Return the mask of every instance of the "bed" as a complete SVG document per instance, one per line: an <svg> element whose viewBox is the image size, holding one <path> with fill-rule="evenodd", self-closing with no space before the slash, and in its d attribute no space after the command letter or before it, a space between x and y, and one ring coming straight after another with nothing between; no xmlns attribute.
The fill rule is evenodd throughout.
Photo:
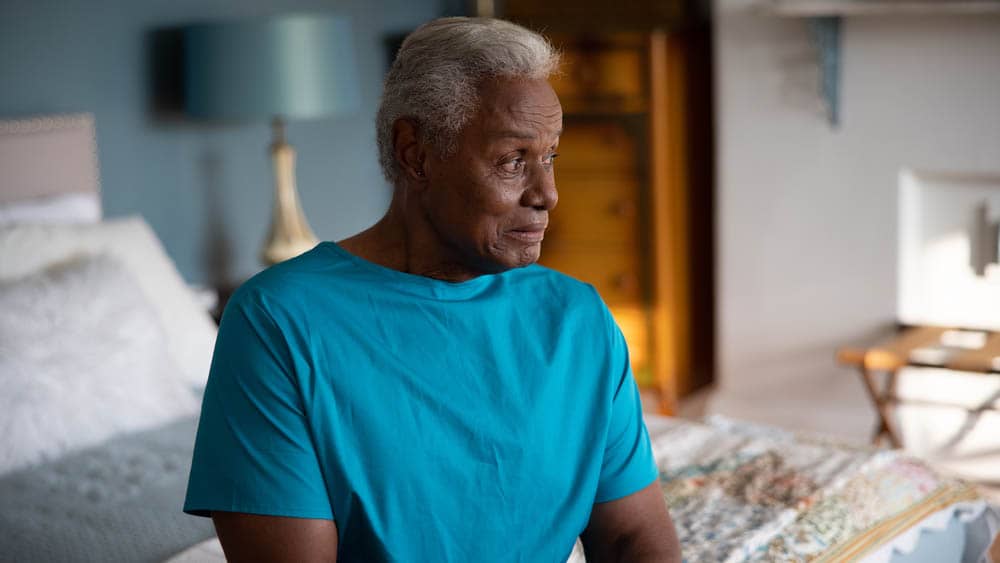
<svg viewBox="0 0 1000 563"><path fill-rule="evenodd" d="M199 399L215 339L215 325L183 280L151 228L141 217L101 219L93 117L80 115L0 122L0 376L6 393L0 399L0 425L4 437L0 459L0 561L223 561L210 521L181 513L181 506L189 468ZM718 417L696 422L648 415L647 422L660 470L660 484L677 525L686 561L829 561L856 560L903 563L954 561L988 562L987 549L1000 527L1000 512L966 483L943 477L924 464L895 451L874 449ZM583 561L578 544L569 560Z"/></svg>
<svg viewBox="0 0 1000 563"><path fill-rule="evenodd" d="M197 412L215 340L216 325L185 283L153 231L140 216L103 220L93 115L78 114L0 121L0 377L4 390L0 402L0 561L161 561L213 535L211 521L185 516L180 510L188 472Z"/></svg>

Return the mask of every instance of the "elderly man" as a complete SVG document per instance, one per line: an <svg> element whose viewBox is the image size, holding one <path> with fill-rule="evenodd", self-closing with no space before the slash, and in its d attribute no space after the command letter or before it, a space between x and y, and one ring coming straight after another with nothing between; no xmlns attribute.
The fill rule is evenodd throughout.
<svg viewBox="0 0 1000 563"><path fill-rule="evenodd" d="M500 20L452 18L429 22L406 39L386 80L377 122L381 165L395 191L387 214L370 229L338 243L324 242L306 254L266 270L243 285L226 308L203 405L185 511L212 517L227 557L234 561L564 561L580 536L590 561L680 561L677 539L656 481L657 476L623 337L594 288L536 264L550 213L558 201L552 168L563 123L560 104L546 77L557 67L557 56L543 37Z"/></svg>

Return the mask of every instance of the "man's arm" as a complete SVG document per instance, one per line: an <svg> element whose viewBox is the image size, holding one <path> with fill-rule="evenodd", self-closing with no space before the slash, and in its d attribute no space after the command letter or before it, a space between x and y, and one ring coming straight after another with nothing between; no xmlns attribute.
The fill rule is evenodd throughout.
<svg viewBox="0 0 1000 563"><path fill-rule="evenodd" d="M654 483L631 495L609 502L594 504L590 520L581 537L588 562L678 563L682 561L678 539L658 482Z"/></svg>
<svg viewBox="0 0 1000 563"><path fill-rule="evenodd" d="M213 511L212 518L227 560L232 563L256 562L269 563L306 563L333 562L337 560L338 532L335 522L331 520L267 516L239 513Z"/></svg>

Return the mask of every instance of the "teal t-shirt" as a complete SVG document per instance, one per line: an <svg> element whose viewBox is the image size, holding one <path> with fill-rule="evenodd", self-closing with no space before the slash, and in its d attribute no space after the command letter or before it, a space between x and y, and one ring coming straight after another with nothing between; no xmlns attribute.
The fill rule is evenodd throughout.
<svg viewBox="0 0 1000 563"><path fill-rule="evenodd" d="M184 511L207 516L212 510L335 520L339 531L339 560L425 562L564 561L588 522L593 504L621 498L650 485L657 475L623 336L593 287L538 265L452 283L390 270L351 255L334 243L325 242L303 255L259 273L238 290L225 308L205 394Z"/></svg>

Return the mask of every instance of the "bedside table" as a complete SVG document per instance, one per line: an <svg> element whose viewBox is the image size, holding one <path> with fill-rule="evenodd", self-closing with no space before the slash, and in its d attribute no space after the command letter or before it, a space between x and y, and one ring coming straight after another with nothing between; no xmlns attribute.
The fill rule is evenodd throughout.
<svg viewBox="0 0 1000 563"><path fill-rule="evenodd" d="M226 284L215 287L213 291L217 294L217 300L214 306L210 311L217 324L221 321L222 314L228 301L241 284L237 283L235 284Z"/></svg>

